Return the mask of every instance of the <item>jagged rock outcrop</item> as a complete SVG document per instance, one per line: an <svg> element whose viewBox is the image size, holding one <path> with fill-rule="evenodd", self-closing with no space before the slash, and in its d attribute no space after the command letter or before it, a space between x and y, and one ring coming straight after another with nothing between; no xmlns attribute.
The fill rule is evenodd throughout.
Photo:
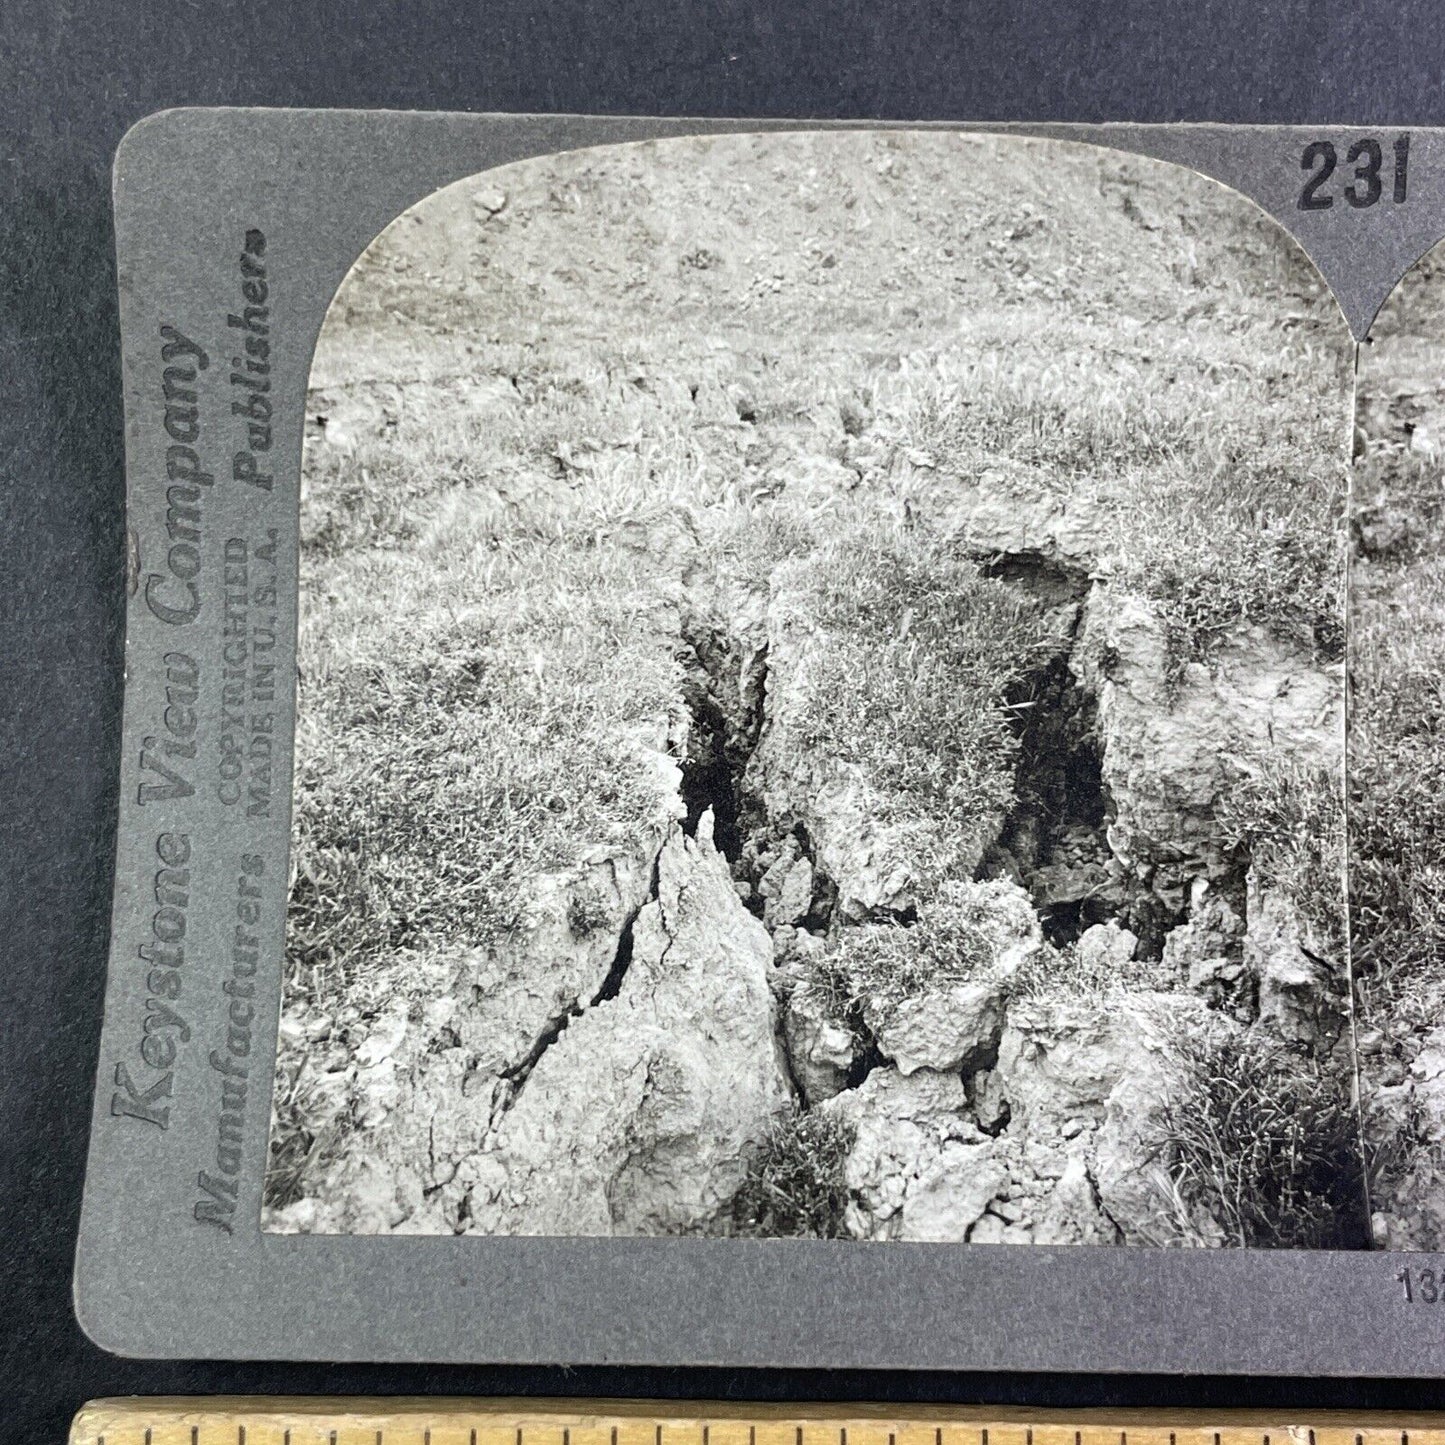
<svg viewBox="0 0 1445 1445"><path fill-rule="evenodd" d="M484 1157L469 1167L473 1226L486 1233L657 1234L712 1232L743 1180L748 1154L792 1101L777 1043L768 973L772 950L765 929L741 907L723 857L713 848L710 815L704 815L694 839L675 830L659 857L657 897L642 908L633 929L633 954L616 998L600 1003L575 1022L539 1061L516 1099L497 1122Z"/></svg>
<svg viewBox="0 0 1445 1445"><path fill-rule="evenodd" d="M1179 918L1186 912L1194 880L1224 878L1237 865L1216 821L1219 801L1270 756L1297 754L1324 768L1338 768L1342 754L1344 698L1340 665L1320 665L1260 627L1242 629L1221 643L1209 666L1187 662L1176 677L1170 666L1168 628L1148 600L1097 584L1085 604L1079 641L1071 657L1071 669L1097 699L1103 779L1115 809L1107 831L1110 849Z"/></svg>
<svg viewBox="0 0 1445 1445"><path fill-rule="evenodd" d="M489 945L410 959L409 996L428 1002L414 1005L397 995L350 1053L306 1055L302 1086L334 1094L354 1126L314 1195L274 1214L269 1228L361 1234L406 1230L446 1232L464 1225L456 1210L461 1195L446 1191L457 1171L478 1149L497 1107L510 1096L536 1054L574 1014L586 1008L607 985L633 918L650 894L663 835L659 828L623 852L602 856L572 872L535 878L519 926Z"/></svg>
<svg viewBox="0 0 1445 1445"><path fill-rule="evenodd" d="M829 998L811 981L805 979L794 987L785 1005L784 1036L792 1072L805 1102L811 1108L841 1092L861 1051L861 1041L852 1028L838 1018Z"/></svg>

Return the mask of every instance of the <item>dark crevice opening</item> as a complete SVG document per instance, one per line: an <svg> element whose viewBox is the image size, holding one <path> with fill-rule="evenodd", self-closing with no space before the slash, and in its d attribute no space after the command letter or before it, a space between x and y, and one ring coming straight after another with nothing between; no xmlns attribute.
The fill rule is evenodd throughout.
<svg viewBox="0 0 1445 1445"><path fill-rule="evenodd" d="M766 671L766 648L746 658L741 642L718 624L696 616L683 619L681 657L684 669L682 696L690 716L690 727L678 761L682 774L681 792L685 810L685 831L692 837L704 812L713 811L713 842L730 864L739 861L746 837L743 778L761 734Z"/></svg>
<svg viewBox="0 0 1445 1445"><path fill-rule="evenodd" d="M1059 653L1010 685L1004 700L1018 746L1013 802L996 845L985 855L982 876L1013 876L1032 894L1047 939L1058 947L1075 941L1088 927L1119 916L1123 902L1122 871L1107 845L1106 830L1112 812L1103 774L1095 698L1073 678L1066 653Z"/></svg>

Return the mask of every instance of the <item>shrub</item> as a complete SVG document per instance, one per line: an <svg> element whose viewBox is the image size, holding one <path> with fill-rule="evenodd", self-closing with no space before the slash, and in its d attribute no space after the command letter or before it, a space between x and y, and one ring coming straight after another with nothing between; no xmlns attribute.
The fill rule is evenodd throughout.
<svg viewBox="0 0 1445 1445"><path fill-rule="evenodd" d="M748 1173L733 1202L733 1226L738 1235L763 1238L844 1238L844 1216L848 1195L844 1168L856 1135L852 1127L830 1113L817 1111L790 1115L770 1130L750 1163Z"/></svg>
<svg viewBox="0 0 1445 1445"><path fill-rule="evenodd" d="M1204 1210L1224 1234L1226 1245L1251 1247L1359 1249L1370 1244L1359 1128L1348 1070L1291 1050L1265 1034L1199 1027L1175 1029L1171 1050L1179 1068L1178 1085L1164 1112L1170 1173L1179 1196L1187 1205Z"/></svg>

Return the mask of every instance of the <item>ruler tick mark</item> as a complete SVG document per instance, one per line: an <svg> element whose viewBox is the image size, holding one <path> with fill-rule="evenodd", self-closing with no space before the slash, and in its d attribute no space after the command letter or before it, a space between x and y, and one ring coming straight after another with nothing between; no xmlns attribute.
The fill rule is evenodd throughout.
<svg viewBox="0 0 1445 1445"><path fill-rule="evenodd" d="M191 1445L198 1445L199 1426L192 1424L190 1435Z"/></svg>
<svg viewBox="0 0 1445 1445"><path fill-rule="evenodd" d="M611 1445L618 1445L618 1427L614 1425L611 1429L610 1436Z"/></svg>
<svg viewBox="0 0 1445 1445"><path fill-rule="evenodd" d="M469 1445L477 1445L477 1434L476 1427L472 1427L469 1436ZM380 1442L378 1438L378 1445L380 1445Z"/></svg>

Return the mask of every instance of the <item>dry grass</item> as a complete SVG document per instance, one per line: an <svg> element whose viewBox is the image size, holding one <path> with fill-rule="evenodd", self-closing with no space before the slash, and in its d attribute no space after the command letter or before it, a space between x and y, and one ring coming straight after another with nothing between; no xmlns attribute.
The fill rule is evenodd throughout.
<svg viewBox="0 0 1445 1445"><path fill-rule="evenodd" d="M1343 957L1345 946L1345 811L1342 781L1338 770L1286 758L1268 759L1256 775L1241 781L1221 802L1216 815L1226 843L1248 858L1261 886L1286 895L1313 930L1315 947Z"/></svg>
<svg viewBox="0 0 1445 1445"><path fill-rule="evenodd" d="M733 1227L737 1235L762 1238L845 1238L844 1212L849 1198L844 1168L855 1139L852 1128L829 1112L797 1113L774 1125L749 1164L748 1175L733 1201Z"/></svg>
<svg viewBox="0 0 1445 1445"><path fill-rule="evenodd" d="M1175 1029L1167 1045L1177 1082L1163 1116L1171 1178L1182 1203L1180 1242L1198 1242L1189 1217L1201 1209L1223 1234L1223 1243L1238 1247L1363 1249L1369 1245L1358 1121L1349 1069L1291 1050L1259 1031L1203 1030L1194 1025Z"/></svg>
<svg viewBox="0 0 1445 1445"><path fill-rule="evenodd" d="M857 767L881 797L884 818L916 820L953 833L963 855L980 843L1012 796L1017 741L1003 706L1007 684L1034 667L1050 643L1038 606L1009 586L981 576L976 565L925 538L899 529L842 536L776 576L778 588L801 594L801 606L815 621L799 681L796 711L789 724L800 746L818 759Z"/></svg>

